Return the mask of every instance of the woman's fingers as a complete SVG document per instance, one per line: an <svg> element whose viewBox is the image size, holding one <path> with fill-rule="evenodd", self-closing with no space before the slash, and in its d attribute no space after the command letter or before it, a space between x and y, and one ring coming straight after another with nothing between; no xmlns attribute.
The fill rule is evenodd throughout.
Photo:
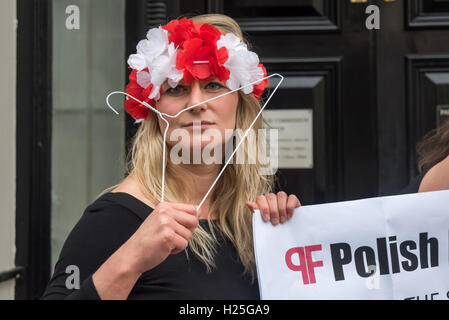
<svg viewBox="0 0 449 320"><path fill-rule="evenodd" d="M270 192L267 196L261 195L257 198L256 203L249 201L246 202L246 205L253 211L258 209L260 212L262 217L265 222L271 221L274 226L280 223L283 223L290 219L293 215L295 208L301 206L299 199L293 194L288 196L284 191L281 191L276 194Z"/></svg>
<svg viewBox="0 0 449 320"><path fill-rule="evenodd" d="M187 228L183 225L179 223L175 220L173 218L172 223L172 227L173 229L176 233L177 234L183 238L188 241L192 235L193 231Z"/></svg>
<svg viewBox="0 0 449 320"><path fill-rule="evenodd" d="M187 228L183 225L179 223L171 216L167 216L161 219L164 230L168 236L168 240L169 238L168 244L170 247L170 254L176 254L182 251L188 246L188 242L193 233L193 231Z"/></svg>
<svg viewBox="0 0 449 320"><path fill-rule="evenodd" d="M284 191L281 191L277 193L277 201L279 214L280 222L282 223L286 222L288 218L287 211L287 200L288 196L287 195Z"/></svg>
<svg viewBox="0 0 449 320"><path fill-rule="evenodd" d="M270 210L268 202L265 196L263 195L261 195L256 199L257 205L261 213L263 220L266 222L270 221Z"/></svg>
<svg viewBox="0 0 449 320"><path fill-rule="evenodd" d="M301 204L299 200L295 195L292 194L288 196L287 203L287 218L290 219L293 215L294 209L297 207L301 206Z"/></svg>
<svg viewBox="0 0 449 320"><path fill-rule="evenodd" d="M189 229L193 231L199 224L199 220L197 216L189 214L184 211L179 211L175 210L170 213L170 215L175 221Z"/></svg>
<svg viewBox="0 0 449 320"><path fill-rule="evenodd" d="M175 234L172 241L173 248L171 250L170 254L177 254L181 252L188 247L188 240L176 233Z"/></svg>
<svg viewBox="0 0 449 320"><path fill-rule="evenodd" d="M273 225L275 225L279 224L279 212L277 198L276 194L270 193L266 196L268 202L270 213L271 221Z"/></svg>
<svg viewBox="0 0 449 320"><path fill-rule="evenodd" d="M182 211L184 211L193 215L197 215L197 211L196 210L197 206L195 205L180 203L167 203L167 205L174 209Z"/></svg>
<svg viewBox="0 0 449 320"><path fill-rule="evenodd" d="M249 201L247 201L246 204L253 214L254 211L259 209L256 203Z"/></svg>

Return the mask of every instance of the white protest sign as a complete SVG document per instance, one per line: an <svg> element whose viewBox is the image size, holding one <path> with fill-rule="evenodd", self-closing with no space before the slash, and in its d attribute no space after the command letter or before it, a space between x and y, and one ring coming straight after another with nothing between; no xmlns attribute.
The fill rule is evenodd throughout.
<svg viewBox="0 0 449 320"><path fill-rule="evenodd" d="M261 299L411 299L430 300L449 299L449 191L433 192L392 196L301 207L295 209L293 217L285 223L275 226L262 220L260 213L256 210L253 216L254 243Z"/></svg>

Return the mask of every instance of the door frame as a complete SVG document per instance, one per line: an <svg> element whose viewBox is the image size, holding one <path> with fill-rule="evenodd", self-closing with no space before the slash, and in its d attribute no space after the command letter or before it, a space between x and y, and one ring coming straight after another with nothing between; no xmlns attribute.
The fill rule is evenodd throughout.
<svg viewBox="0 0 449 320"><path fill-rule="evenodd" d="M16 183L16 252L15 265L24 268L16 280L15 299L40 299L50 278L51 254L50 232L51 228L51 140L52 118L52 11L51 0L17 0L17 75L16 94L17 98Z"/></svg>

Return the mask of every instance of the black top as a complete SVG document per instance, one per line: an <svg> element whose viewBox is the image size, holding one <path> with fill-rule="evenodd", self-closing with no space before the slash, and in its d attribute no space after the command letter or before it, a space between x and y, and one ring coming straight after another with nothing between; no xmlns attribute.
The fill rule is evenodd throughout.
<svg viewBox="0 0 449 320"><path fill-rule="evenodd" d="M131 237L153 209L127 193L106 193L89 206L71 232L65 242L55 267L54 273L41 299L100 299L92 280L93 273L125 242ZM190 260L187 260L185 251L172 255L154 268L143 273L136 283L127 299L224 299L228 300L237 299L260 299L257 278L252 285L249 276L242 276L243 266L239 259L235 248L230 241L218 233L220 241L215 258L216 268L210 273L206 273L206 267L188 247ZM66 274L66 269L70 264L78 267L80 275L80 289L67 289L66 280L70 275L72 280L74 272L69 269ZM210 232L207 220L200 218L200 224ZM69 285L75 283L69 279Z"/></svg>
<svg viewBox="0 0 449 320"><path fill-rule="evenodd" d="M399 192L399 194L403 194L416 193L418 192L420 185L424 177L430 169L429 167L428 169L424 170L416 176L411 179L408 185Z"/></svg>

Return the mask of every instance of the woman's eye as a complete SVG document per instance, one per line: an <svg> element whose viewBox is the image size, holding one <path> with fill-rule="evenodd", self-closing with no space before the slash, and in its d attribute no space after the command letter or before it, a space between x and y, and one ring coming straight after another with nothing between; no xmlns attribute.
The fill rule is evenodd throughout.
<svg viewBox="0 0 449 320"><path fill-rule="evenodd" d="M217 90L222 88L225 87L221 84L216 82L212 82L208 83L206 87L209 89L213 90Z"/></svg>
<svg viewBox="0 0 449 320"><path fill-rule="evenodd" d="M185 89L184 86L179 85L173 88L170 88L165 91L165 93L172 95L176 95L181 94L184 90Z"/></svg>

